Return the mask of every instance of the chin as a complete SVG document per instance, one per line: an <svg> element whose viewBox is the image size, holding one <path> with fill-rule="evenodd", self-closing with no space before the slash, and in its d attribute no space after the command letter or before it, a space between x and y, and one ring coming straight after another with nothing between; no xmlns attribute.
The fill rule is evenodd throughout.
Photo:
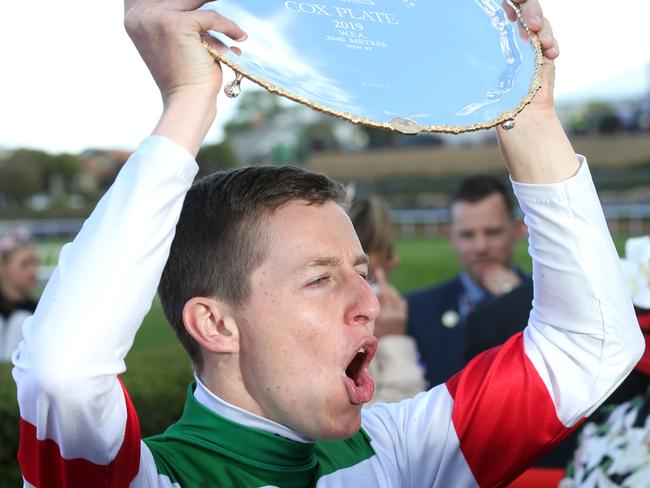
<svg viewBox="0 0 650 488"><path fill-rule="evenodd" d="M355 406L354 411L346 412L346 414L335 417L333 423L326 428L323 428L314 438L318 440L327 441L334 441L347 439L355 435L361 429L361 416L360 414L361 406Z"/></svg>

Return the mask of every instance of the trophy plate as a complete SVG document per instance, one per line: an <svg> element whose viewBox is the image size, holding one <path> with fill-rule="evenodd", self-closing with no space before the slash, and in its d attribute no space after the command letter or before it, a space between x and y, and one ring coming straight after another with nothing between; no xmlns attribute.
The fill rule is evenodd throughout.
<svg viewBox="0 0 650 488"><path fill-rule="evenodd" d="M213 9L237 22L249 35L248 39L223 53L210 49L211 54L238 73L272 92L349 121L411 134L422 132L458 133L488 128L512 120L532 99L541 83L541 47L535 35L521 35L526 27L509 20L503 7L494 0L333 0L305 1L265 0L220 0L206 4L203 8ZM220 33L209 32L229 47L234 43ZM239 88L230 85L231 94Z"/></svg>

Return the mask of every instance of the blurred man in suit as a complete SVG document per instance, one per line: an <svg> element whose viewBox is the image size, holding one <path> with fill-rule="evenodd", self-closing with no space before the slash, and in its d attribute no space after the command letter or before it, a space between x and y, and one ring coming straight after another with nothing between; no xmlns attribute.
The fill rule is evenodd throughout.
<svg viewBox="0 0 650 488"><path fill-rule="evenodd" d="M467 331L465 319L474 309L496 298L512 293L524 284L528 293L521 299L525 304L520 327L525 326L532 298L532 284L529 277L525 275L513 265L512 261L515 244L526 234L525 226L514 217L512 200L504 185L497 178L487 175L477 175L464 180L451 198L449 207L450 225L450 241L459 258L462 268L458 275L446 282L407 295L409 309L407 331L416 339L429 384L436 385L443 382L462 368L466 361ZM490 324L485 324L487 335Z"/></svg>

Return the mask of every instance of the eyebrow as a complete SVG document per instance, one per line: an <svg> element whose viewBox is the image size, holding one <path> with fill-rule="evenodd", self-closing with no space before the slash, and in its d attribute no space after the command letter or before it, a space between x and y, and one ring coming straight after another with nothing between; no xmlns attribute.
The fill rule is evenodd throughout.
<svg viewBox="0 0 650 488"><path fill-rule="evenodd" d="M343 259L336 257L321 257L313 260L304 265L299 266L298 269L301 270L319 267L332 267L341 266L343 263ZM367 255L363 254L356 257L353 264L354 267L361 265L368 264L369 260Z"/></svg>

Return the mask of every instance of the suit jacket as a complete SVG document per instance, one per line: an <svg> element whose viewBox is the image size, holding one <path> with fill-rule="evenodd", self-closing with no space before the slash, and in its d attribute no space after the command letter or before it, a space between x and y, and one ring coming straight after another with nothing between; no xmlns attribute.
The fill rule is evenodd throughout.
<svg viewBox="0 0 650 488"><path fill-rule="evenodd" d="M460 298L465 293L460 278L456 278L438 285L407 294L408 310L407 333L415 338L428 382L431 387L441 384L462 368L464 364L465 334L464 325L460 319L459 306ZM445 315L447 325L443 325L443 315Z"/></svg>
<svg viewBox="0 0 650 488"><path fill-rule="evenodd" d="M532 305L533 291L532 279L526 278L519 287L515 288L509 293L484 302L469 313L465 319L467 338L465 353L465 358L467 362L483 351L502 344L514 334L524 329L527 324Z"/></svg>
<svg viewBox="0 0 650 488"><path fill-rule="evenodd" d="M463 368L468 361L479 352L502 343L513 334L523 329L527 323L532 301L532 279L520 273L524 283L508 294L491 300L478 307L465 319L461 318L459 307L460 301L465 292L459 276L438 285L407 294L408 310L407 333L415 338L428 382L431 387L444 382ZM490 303L500 302L505 299L504 303L488 309Z"/></svg>

